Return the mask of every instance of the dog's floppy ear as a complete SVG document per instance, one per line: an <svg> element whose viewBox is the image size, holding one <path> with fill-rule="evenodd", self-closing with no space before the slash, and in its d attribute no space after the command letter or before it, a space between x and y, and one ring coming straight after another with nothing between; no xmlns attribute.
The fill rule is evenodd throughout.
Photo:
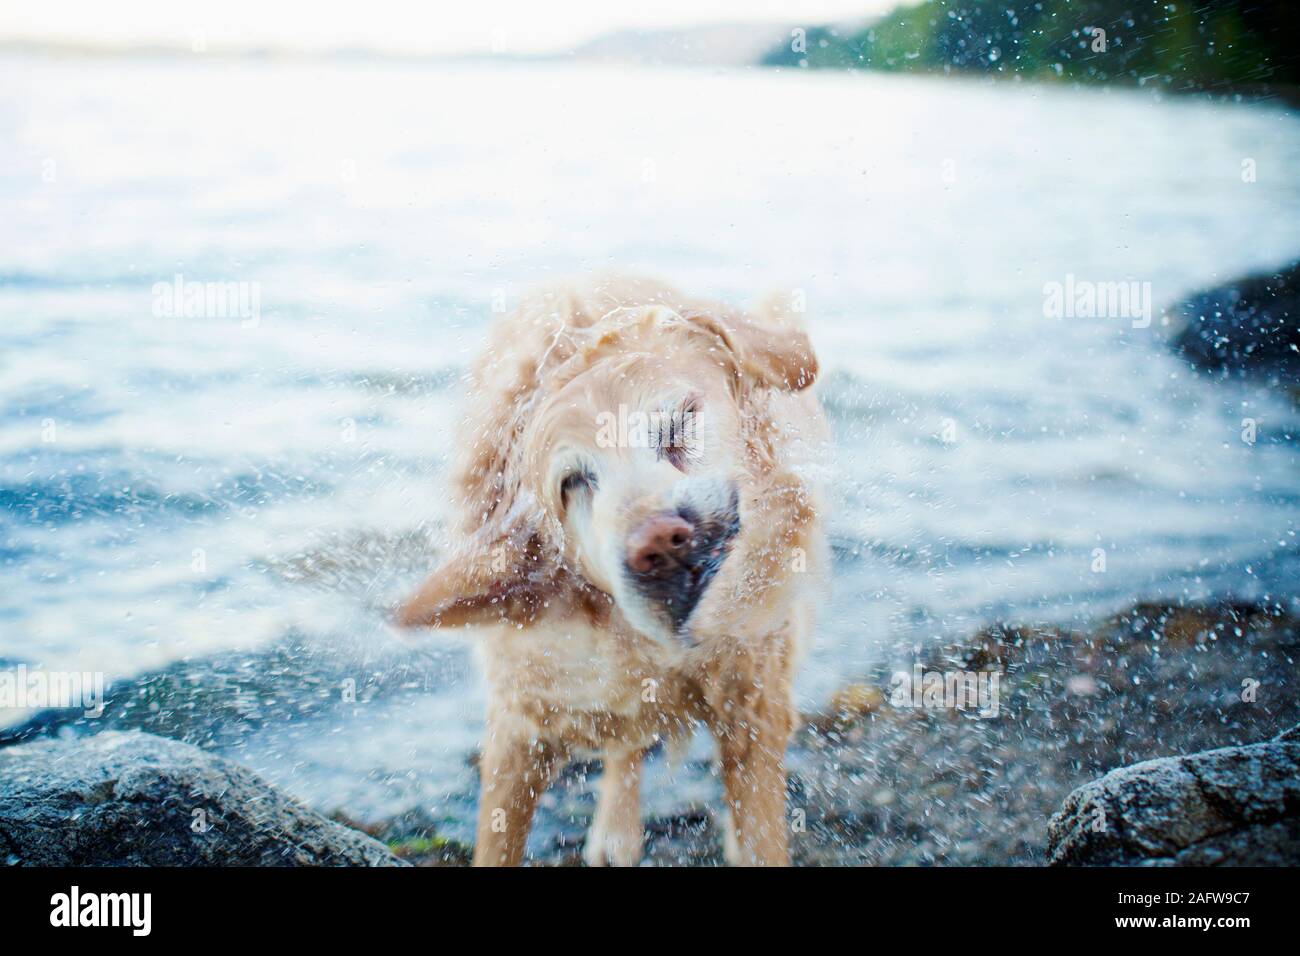
<svg viewBox="0 0 1300 956"><path fill-rule="evenodd" d="M753 318L737 312L718 313L702 311L689 311L684 316L687 320L719 337L735 357L739 371L757 382L768 386L796 391L806 388L812 384L818 372L818 364L809 339L792 311L776 298L765 303L762 318Z"/></svg>
<svg viewBox="0 0 1300 956"><path fill-rule="evenodd" d="M548 557L538 534L514 530L486 542L481 539L459 550L438 568L397 611L395 622L399 627L453 627L499 623L527 624L533 621L557 586L557 567Z"/></svg>

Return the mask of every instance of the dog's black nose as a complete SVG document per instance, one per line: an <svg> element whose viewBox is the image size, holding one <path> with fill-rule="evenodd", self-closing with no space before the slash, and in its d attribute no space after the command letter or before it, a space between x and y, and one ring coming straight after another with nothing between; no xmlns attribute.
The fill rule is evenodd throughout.
<svg viewBox="0 0 1300 956"><path fill-rule="evenodd" d="M627 540L626 567L632 581L643 597L662 605L675 630L679 630L689 617L729 552L731 543L739 528L739 519L734 506L727 514L701 519L687 508L652 515L635 528Z"/></svg>

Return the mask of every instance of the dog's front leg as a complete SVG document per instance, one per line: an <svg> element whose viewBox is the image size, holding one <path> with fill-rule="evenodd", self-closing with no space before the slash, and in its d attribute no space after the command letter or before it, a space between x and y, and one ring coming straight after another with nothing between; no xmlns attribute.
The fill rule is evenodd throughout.
<svg viewBox="0 0 1300 956"><path fill-rule="evenodd" d="M785 866L789 864L787 826L785 816L786 782L784 768L784 753L789 735L768 730L758 731L742 722L729 722L719 736L722 775L727 809L727 830L724 836L725 856L730 864L744 866Z"/></svg>
<svg viewBox="0 0 1300 956"><path fill-rule="evenodd" d="M533 813L539 798L553 778L558 761L558 752L546 742L496 731L490 735L481 760L481 786L476 841L473 860L474 866L516 866L522 861Z"/></svg>
<svg viewBox="0 0 1300 956"><path fill-rule="evenodd" d="M715 671L715 681L706 690L706 699L712 712L710 726L718 742L727 813L724 847L727 861L734 865L757 866L788 866L788 831L785 810L786 783L784 765L785 752L797 719L790 693L789 655L787 645L776 643L755 653L737 655Z"/></svg>
<svg viewBox="0 0 1300 956"><path fill-rule="evenodd" d="M603 772L598 785L597 808L584 846L583 857L589 866L634 866L640 861L643 850L644 832L640 817L639 787L641 754L638 750L620 751L610 749L603 754Z"/></svg>

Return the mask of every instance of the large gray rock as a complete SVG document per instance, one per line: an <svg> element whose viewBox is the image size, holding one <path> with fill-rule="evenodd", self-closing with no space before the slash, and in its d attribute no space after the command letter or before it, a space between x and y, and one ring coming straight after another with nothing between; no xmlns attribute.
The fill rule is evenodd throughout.
<svg viewBox="0 0 1300 956"><path fill-rule="evenodd" d="M1172 344L1185 358L1201 368L1227 375L1258 374L1275 377L1282 385L1292 381L1300 369L1300 262L1275 271L1244 278L1193 295L1168 310L1176 328Z"/></svg>
<svg viewBox="0 0 1300 956"><path fill-rule="evenodd" d="M0 863L11 865L222 866L268 865L373 866L402 865L383 844L304 808L244 768L186 744L137 732L105 732L85 738L44 741L0 749Z"/></svg>
<svg viewBox="0 0 1300 956"><path fill-rule="evenodd" d="M1121 768L1073 791L1048 826L1048 853L1052 865L1295 865L1300 862L1300 730L1299 726L1267 742L1147 761Z"/></svg>

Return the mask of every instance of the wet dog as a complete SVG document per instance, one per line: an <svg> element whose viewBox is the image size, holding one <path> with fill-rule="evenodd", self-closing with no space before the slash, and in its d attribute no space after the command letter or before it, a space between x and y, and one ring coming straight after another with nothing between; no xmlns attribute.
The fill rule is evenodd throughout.
<svg viewBox="0 0 1300 956"><path fill-rule="evenodd" d="M453 490L464 540L397 613L404 627L476 627L489 696L475 862L481 866L520 862L536 801L566 759L597 752L604 762L595 815L583 852L588 864L634 865L643 851L638 791L641 758L656 743L687 737L701 723L717 738L726 806L725 853L735 864L780 865L788 863L784 752L798 717L790 695L794 671L823 591L826 563L814 475L828 435L821 411L810 391L818 366L808 339L785 300L774 299L750 314L643 280L610 277L539 293L497 324L472 376Z"/></svg>

